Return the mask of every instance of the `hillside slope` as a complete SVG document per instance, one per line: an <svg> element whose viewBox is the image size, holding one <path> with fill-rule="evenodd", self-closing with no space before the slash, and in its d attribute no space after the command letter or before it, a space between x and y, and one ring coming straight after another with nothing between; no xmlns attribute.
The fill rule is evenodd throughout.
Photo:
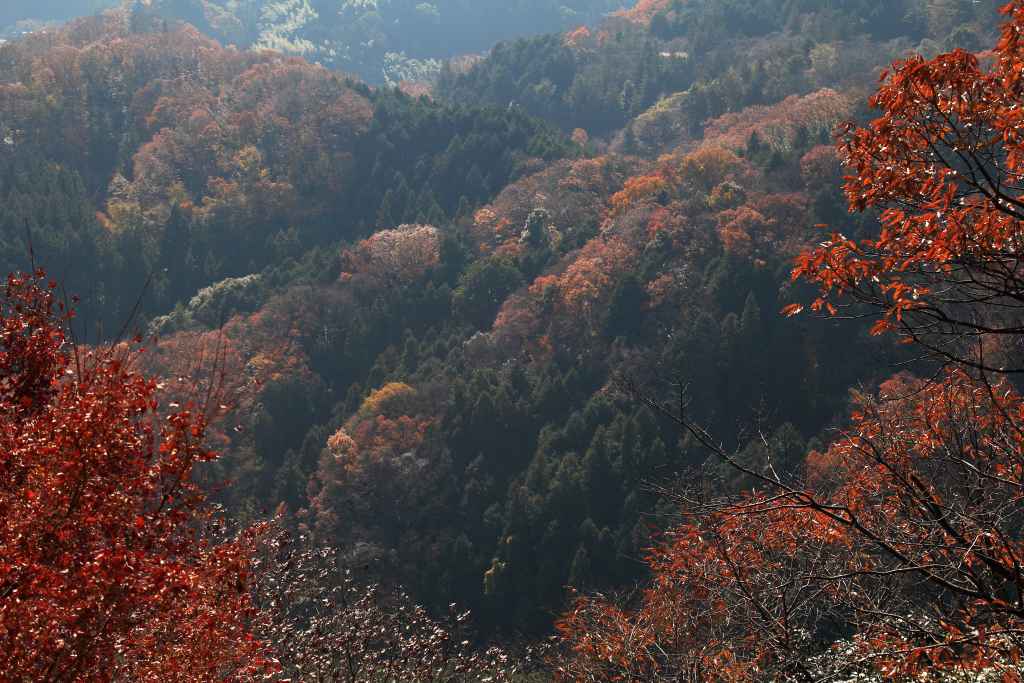
<svg viewBox="0 0 1024 683"><path fill-rule="evenodd" d="M168 377L227 383L233 411L214 438L227 455L207 476L234 482L222 499L240 519L260 518L282 503L319 542L340 547L353 564L403 584L434 609L456 602L474 609L481 631L543 636L566 599L566 587L611 591L630 585L647 571L640 560L671 505L656 484L701 476L716 490L735 490L750 483L707 462L705 452L621 388L630 382L658 401L688 400L694 416L755 467L795 467L846 409L849 387L882 379L906 353L848 323L783 320L777 312L801 294L789 278L793 257L824 222L854 238L873 225L871 217L847 215L831 133L837 122L864 117L863 88L890 58L912 48L937 50L949 34L989 35L996 23L990 7L940 14L949 3L904 0L899 22L886 19L890 2L833 3L764 0L756 3L647 3L596 28L505 44L466 74L446 73L435 101L369 87L299 58L223 47L197 31L141 12L90 19L0 46L0 258L5 269L23 268L29 251L83 296L79 321L83 339L112 339L123 326L154 334L151 363Z"/></svg>

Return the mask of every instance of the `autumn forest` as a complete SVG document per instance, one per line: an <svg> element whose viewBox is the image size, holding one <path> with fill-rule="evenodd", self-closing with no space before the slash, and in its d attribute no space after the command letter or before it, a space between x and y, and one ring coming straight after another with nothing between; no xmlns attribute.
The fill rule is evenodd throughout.
<svg viewBox="0 0 1024 683"><path fill-rule="evenodd" d="M267 0L7 0L0 9L0 389L0 682L242 682L457 683L1024 681L1024 88L1024 0Z"/></svg>

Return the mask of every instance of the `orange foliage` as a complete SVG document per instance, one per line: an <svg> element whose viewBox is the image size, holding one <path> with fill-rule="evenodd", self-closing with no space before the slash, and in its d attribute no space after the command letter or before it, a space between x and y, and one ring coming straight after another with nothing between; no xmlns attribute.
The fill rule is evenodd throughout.
<svg viewBox="0 0 1024 683"><path fill-rule="evenodd" d="M613 195L610 201L612 214L617 215L623 213L641 201L652 199L663 193L667 193L670 187L668 180L659 174L628 178L622 190Z"/></svg>
<svg viewBox="0 0 1024 683"><path fill-rule="evenodd" d="M552 339L567 341L586 333L594 334L605 306L609 301L615 284L633 265L637 257L636 241L614 234L608 234L589 241L579 250L569 255L557 270L537 277L524 292L511 296L504 302L495 319L490 338L505 353L524 351L535 358L546 358L551 352Z"/></svg>
<svg viewBox="0 0 1024 683"><path fill-rule="evenodd" d="M503 304L497 315L489 338L499 350L508 356L523 351L535 360L542 360L550 357L552 349L550 336L544 334L545 321L542 317L538 300L542 299L547 283L541 282L535 289L532 285L528 293L511 295Z"/></svg>
<svg viewBox="0 0 1024 683"><path fill-rule="evenodd" d="M381 486L388 472L393 476L410 462L417 463L416 452L424 442L428 431L437 421L435 402L405 383L389 383L369 395L358 410L328 439L315 476L311 479L308 493L310 504L307 512L316 531L329 537L337 532L339 525L347 523L340 508L348 497L361 495L361 487L372 481L371 487Z"/></svg>
<svg viewBox="0 0 1024 683"><path fill-rule="evenodd" d="M760 238L771 228L772 222L759 212L747 206L743 206L739 208L723 211L718 215L719 223L719 236L726 252L749 258L753 253L753 243L755 239Z"/></svg>
<svg viewBox="0 0 1024 683"><path fill-rule="evenodd" d="M620 190L611 197L609 214L612 219L638 206L651 204L656 201L663 204L670 200L683 198L695 189L706 194L728 182L748 181L754 172L750 165L730 150L712 145L706 145L687 155L666 155L660 158L654 168L645 174L628 178Z"/></svg>
<svg viewBox="0 0 1024 683"><path fill-rule="evenodd" d="M169 400L182 404L214 392L220 397L222 420L211 427L210 436L222 450L229 451L237 444L237 434L231 429L257 408L262 391L274 383L311 379L311 372L299 341L320 330L317 318L326 293L307 290L300 292L292 291L276 296L255 313L234 316L216 330L183 330L157 338L151 350L142 359L147 371L162 377Z"/></svg>
<svg viewBox="0 0 1024 683"><path fill-rule="evenodd" d="M561 278L557 275L543 275L537 277L529 287L528 292L535 297L543 296L549 289L557 290L561 282ZM499 320L501 319L499 315Z"/></svg>
<svg viewBox="0 0 1024 683"><path fill-rule="evenodd" d="M405 410L410 409L416 396L415 390L407 384L398 382L391 382L372 392L364 401L357 414L358 416L399 415Z"/></svg>
<svg viewBox="0 0 1024 683"><path fill-rule="evenodd" d="M427 430L435 421L434 417L425 413L427 406L414 388L404 383L392 382L372 392L364 401L357 412L337 431L326 442L328 453L350 474L375 461L399 456L405 453L415 451L423 441Z"/></svg>
<svg viewBox="0 0 1024 683"><path fill-rule="evenodd" d="M599 301L605 298L614 279L631 265L636 255L635 248L621 239L613 237L608 239L599 238L587 243L560 277L558 285L563 302L571 314L583 314L590 317Z"/></svg>
<svg viewBox="0 0 1024 683"><path fill-rule="evenodd" d="M632 243L615 235L593 239L572 255L562 271L537 277L529 287L525 296L514 296L505 301L493 325L493 336L502 344L525 344L536 353L542 352L533 345L543 335L540 326L544 323L550 324L559 337L574 337L585 331L579 326L579 321L587 321L591 333L604 306L609 299L614 284L634 263L637 253Z"/></svg>
<svg viewBox="0 0 1024 683"><path fill-rule="evenodd" d="M734 209L728 209L718 213L719 236L725 251L748 258L763 258L777 254L794 253L802 241L803 233L807 225L808 202L804 196L799 194L768 194L756 193L747 198L747 203Z"/></svg>
<svg viewBox="0 0 1024 683"><path fill-rule="evenodd" d="M563 38L563 44L570 48L577 49L590 42L592 38L592 34L589 28L585 26L581 26L566 33Z"/></svg>
<svg viewBox="0 0 1024 683"><path fill-rule="evenodd" d="M677 287L676 277L674 273L664 273L653 280L647 285L646 289L650 300L648 305L652 308L656 308L666 301L668 298Z"/></svg>
<svg viewBox="0 0 1024 683"><path fill-rule="evenodd" d="M643 24L649 24L652 18L657 14L668 9L671 4L671 0L637 0L636 4L631 8L620 11L616 14L630 21Z"/></svg>
<svg viewBox="0 0 1024 683"><path fill-rule="evenodd" d="M837 301L843 294L877 309L881 313L873 333L893 330L946 358L1000 372L1019 369L1019 362L1000 356L987 360L948 342L958 337L976 349L978 339L990 336L1019 341L1021 276L1015 264L1024 238L1024 214L1018 176L1024 165L1024 136L1020 131L1024 116L1019 105L1024 59L1024 2L1014 0L1002 10L1008 16L991 65L983 68L975 55L959 50L927 60L919 56L896 62L871 102L881 115L864 129L847 128L838 149L851 174L844 186L851 211L881 210L881 227L877 234L858 242L836 233L799 258L793 276L815 282L821 291L811 308L837 312Z"/></svg>

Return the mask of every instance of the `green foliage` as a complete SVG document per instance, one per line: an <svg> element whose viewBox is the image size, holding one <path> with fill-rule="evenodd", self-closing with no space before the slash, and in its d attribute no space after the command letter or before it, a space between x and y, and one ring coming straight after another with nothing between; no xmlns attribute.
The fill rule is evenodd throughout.
<svg viewBox="0 0 1024 683"><path fill-rule="evenodd" d="M519 177L530 158L555 159L572 154L571 144L542 122L514 109L439 104L423 98L416 100L393 89L373 92L374 115L369 130L355 143L355 183L350 189L346 203L337 208L354 221L377 222L377 227L392 227L403 223L430 222L430 218L447 220L456 216L463 196L474 204L488 200L511 180Z"/></svg>
<svg viewBox="0 0 1024 683"><path fill-rule="evenodd" d="M9 272L29 270L32 263L47 264L51 273L61 281L68 292L83 297L87 302L80 320L90 328L85 331L89 340L105 331L109 334L129 316L128 297L141 295L145 280L138 280L132 292L118 292L116 283L124 274L127 266L117 243L98 226L89 197L79 174L63 166L25 155L1 155L0 160L0 267Z"/></svg>
<svg viewBox="0 0 1024 683"><path fill-rule="evenodd" d="M467 269L460 279L458 287L454 291L453 302L455 313L481 330L489 328L501 304L522 282L522 276L513 263L507 258L491 258L476 261Z"/></svg>
<svg viewBox="0 0 1024 683"><path fill-rule="evenodd" d="M685 89L692 82L692 67L689 60L657 55L649 35L634 28L620 33L598 50L581 54L564 45L562 36L550 35L498 44L485 60L462 75L443 71L437 88L440 95L451 101L482 100L497 103L514 103L532 114L554 121L567 130L579 127L596 134L604 134L623 126L630 118L654 103L660 93Z"/></svg>
<svg viewBox="0 0 1024 683"><path fill-rule="evenodd" d="M437 91L452 102L480 98L498 104L514 103L530 112L556 122L567 131L579 126L596 135L607 135L621 129L663 97L674 96L682 131L698 137L703 121L746 106L770 103L826 85L847 84L851 79L868 86L874 80L871 67L881 67L912 45L967 46L985 44L979 37L991 35L997 20L994 3L945 3L940 0L858 0L854 2L822 2L811 0L701 0L665 3L665 8L653 15L649 26L623 21L610 24L604 33L584 40L582 46L570 47L562 36L549 35L500 44L466 73L442 72ZM624 140L625 148L632 148L632 140Z"/></svg>

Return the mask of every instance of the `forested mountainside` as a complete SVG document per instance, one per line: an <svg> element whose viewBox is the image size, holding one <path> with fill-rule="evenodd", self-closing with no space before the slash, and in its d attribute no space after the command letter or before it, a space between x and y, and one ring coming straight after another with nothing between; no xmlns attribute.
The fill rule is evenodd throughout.
<svg viewBox="0 0 1024 683"><path fill-rule="evenodd" d="M815 0L804 2L726 0L648 1L593 30L584 27L563 36L548 35L498 45L485 59L469 68L443 72L439 86L440 95L457 101L471 96L498 104L514 103L569 130L579 126L602 137L622 129L627 152L654 152L692 137L699 138L704 121L751 106L780 101L791 95L805 95L823 87L849 88L873 83L876 68L911 50L930 55L956 46L974 50L990 42L995 3L915 0L834 2Z"/></svg>
<svg viewBox="0 0 1024 683"><path fill-rule="evenodd" d="M34 35L4 47L4 115L0 127L6 143L3 262L7 268L24 263L24 231L31 231L37 253L86 300L82 308L95 322L125 320L150 275L150 291L144 303L147 314L165 312L206 285L302 257L312 247L368 235L377 225L420 220L440 223L488 197L533 164L569 154L574 147L541 122L516 111L470 108L411 99L396 92L372 90L294 58L226 50L189 28L157 33L137 32L120 20L98 18L81 21L55 34Z"/></svg>
<svg viewBox="0 0 1024 683"><path fill-rule="evenodd" d="M413 0L155 0L150 7L162 16L187 21L219 40L243 47L268 48L302 56L308 60L355 75L371 84L434 80L444 59L484 52L498 41L596 23L607 13L624 8L623 0L436 0L430 3Z"/></svg>
<svg viewBox="0 0 1024 683"><path fill-rule="evenodd" d="M202 428L219 457L196 474L236 522L250 524L275 513L362 577L402 586L434 616L453 603L469 610L479 639L538 641L557 624L575 659L560 670L566 680L654 680L666 613L655 608L657 589L720 609L739 572L726 566L706 585L664 583L673 575L702 575L680 558L724 556L698 544L746 532L719 509L716 527L676 527L686 485L702 501L743 492L746 500L805 475L815 482L857 448L834 435L852 409L858 426L873 419L867 392L882 384L885 397L927 392L897 370L934 374L927 351L987 371L995 361L962 359L931 335L960 315L944 313L924 331L906 326L930 288L899 280L852 311L820 298L813 316L784 317L779 311L814 299L817 285L849 294L860 277L888 275L859 262L889 245L855 246L879 233L877 208L909 199L842 180L858 157L833 136L878 114L867 101L891 60L966 47L949 59L962 66L999 64L997 3L948 0L644 0L589 27L500 43L475 65L447 65L429 97L369 86L338 71L359 70L394 48L415 56L478 51L501 37L594 20L612 5L409 3L260 3L171 0L79 20L0 45L0 266L9 272L45 265L78 311L69 328L82 345L145 339L140 362L176 407L203 393L224 397L221 417ZM906 256L926 239L900 235L888 266L926 277L947 271ZM572 595L622 593L653 576L660 582L627 605L581 600L560 620ZM801 635L818 644L854 636L834 614ZM877 107L937 99L944 90L924 87L913 96L875 101ZM889 322L870 328L860 318L894 297ZM821 226L848 252L806 256L823 239ZM634 618L647 624L643 644L617 639ZM226 47L200 29L233 44L285 48L305 57ZM926 241L931 260L951 252L946 234ZM730 663L747 651L723 645L713 660ZM743 559L782 557L804 539ZM977 352L999 358L1001 346L984 338ZM843 519L839 502L809 510ZM975 180L1004 158L990 151ZM782 516L766 532L803 526ZM916 343L893 344L890 327ZM600 652L623 657L605 667ZM719 634L718 622L692 627ZM1008 28L999 50L1013 49Z"/></svg>

